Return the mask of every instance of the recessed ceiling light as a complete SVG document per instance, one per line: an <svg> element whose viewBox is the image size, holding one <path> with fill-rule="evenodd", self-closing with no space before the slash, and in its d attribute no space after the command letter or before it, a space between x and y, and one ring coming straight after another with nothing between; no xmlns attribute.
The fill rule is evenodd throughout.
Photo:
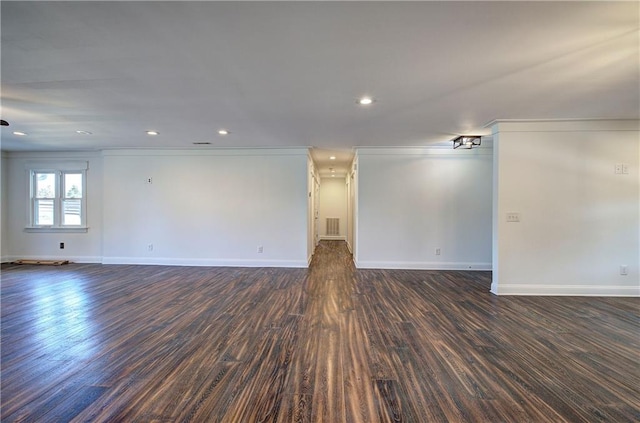
<svg viewBox="0 0 640 423"><path fill-rule="evenodd" d="M219 135L227 135L231 132L225 129L220 129L218 132Z"/></svg>
<svg viewBox="0 0 640 423"><path fill-rule="evenodd" d="M332 174L331 177L335 177L335 174Z"/></svg>
<svg viewBox="0 0 640 423"><path fill-rule="evenodd" d="M23 132L19 131L14 131L13 134L15 135L22 136L26 136L27 134Z"/></svg>
<svg viewBox="0 0 640 423"><path fill-rule="evenodd" d="M156 135L159 135L159 132L154 130L149 130L145 132L147 133L145 134L154 136Z"/></svg>
<svg viewBox="0 0 640 423"><path fill-rule="evenodd" d="M335 169L331 169L331 173L335 173Z"/></svg>
<svg viewBox="0 0 640 423"><path fill-rule="evenodd" d="M330 156L329 159L332 160L336 160L336 156Z"/></svg>
<svg viewBox="0 0 640 423"><path fill-rule="evenodd" d="M373 103L374 102L373 98L369 97L361 97L361 98L357 100L357 103L361 105L369 105Z"/></svg>
<svg viewBox="0 0 640 423"><path fill-rule="evenodd" d="M92 132L81 130L77 130L76 133L82 135L91 135L92 133Z"/></svg>

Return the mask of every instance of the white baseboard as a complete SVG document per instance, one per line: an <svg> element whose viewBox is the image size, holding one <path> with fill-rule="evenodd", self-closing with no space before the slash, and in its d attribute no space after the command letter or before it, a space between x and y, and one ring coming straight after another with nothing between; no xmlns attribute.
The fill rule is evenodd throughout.
<svg viewBox="0 0 640 423"><path fill-rule="evenodd" d="M321 240L337 240L346 241L346 236L329 236L325 235L318 238Z"/></svg>
<svg viewBox="0 0 640 423"><path fill-rule="evenodd" d="M59 256L49 255L45 256L41 255L26 255L24 256L7 256L2 258L2 263L9 262L13 262L19 260L67 260L73 263L102 263L102 257L98 256L67 256L57 255Z"/></svg>
<svg viewBox="0 0 640 423"><path fill-rule="evenodd" d="M480 271L488 271L492 270L492 263L472 262L394 262L378 261L363 261L355 261L357 268L366 269L394 269L417 270L457 270Z"/></svg>
<svg viewBox="0 0 640 423"><path fill-rule="evenodd" d="M152 265L179 266L200 266L223 267L273 267L296 268L308 268L308 263L304 260L258 260L236 259L205 259L183 258L164 258L142 257L102 257L102 264Z"/></svg>
<svg viewBox="0 0 640 423"><path fill-rule="evenodd" d="M544 296L590 296L613 297L636 297L640 296L640 286L599 286L577 285L510 285L496 284L492 283L490 292L496 295Z"/></svg>

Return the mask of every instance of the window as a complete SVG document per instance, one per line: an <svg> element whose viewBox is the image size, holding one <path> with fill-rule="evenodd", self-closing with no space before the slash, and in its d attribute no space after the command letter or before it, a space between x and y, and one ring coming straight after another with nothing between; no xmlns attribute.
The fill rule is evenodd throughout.
<svg viewBox="0 0 640 423"><path fill-rule="evenodd" d="M60 169L30 169L30 229L81 229L86 228L86 162L83 169L81 165L67 165Z"/></svg>

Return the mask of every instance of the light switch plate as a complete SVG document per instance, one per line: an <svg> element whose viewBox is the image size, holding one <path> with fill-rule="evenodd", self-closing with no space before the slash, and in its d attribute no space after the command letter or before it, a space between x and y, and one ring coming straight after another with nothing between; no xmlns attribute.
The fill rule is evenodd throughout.
<svg viewBox="0 0 640 423"><path fill-rule="evenodd" d="M514 212L508 212L506 215L507 222L520 222L520 213Z"/></svg>

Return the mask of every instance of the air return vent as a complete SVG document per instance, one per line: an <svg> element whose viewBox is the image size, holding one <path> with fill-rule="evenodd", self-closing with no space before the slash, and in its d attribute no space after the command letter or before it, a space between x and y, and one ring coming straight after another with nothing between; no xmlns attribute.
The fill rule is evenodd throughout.
<svg viewBox="0 0 640 423"><path fill-rule="evenodd" d="M329 236L338 236L340 235L339 222L339 218L326 218L326 235Z"/></svg>

